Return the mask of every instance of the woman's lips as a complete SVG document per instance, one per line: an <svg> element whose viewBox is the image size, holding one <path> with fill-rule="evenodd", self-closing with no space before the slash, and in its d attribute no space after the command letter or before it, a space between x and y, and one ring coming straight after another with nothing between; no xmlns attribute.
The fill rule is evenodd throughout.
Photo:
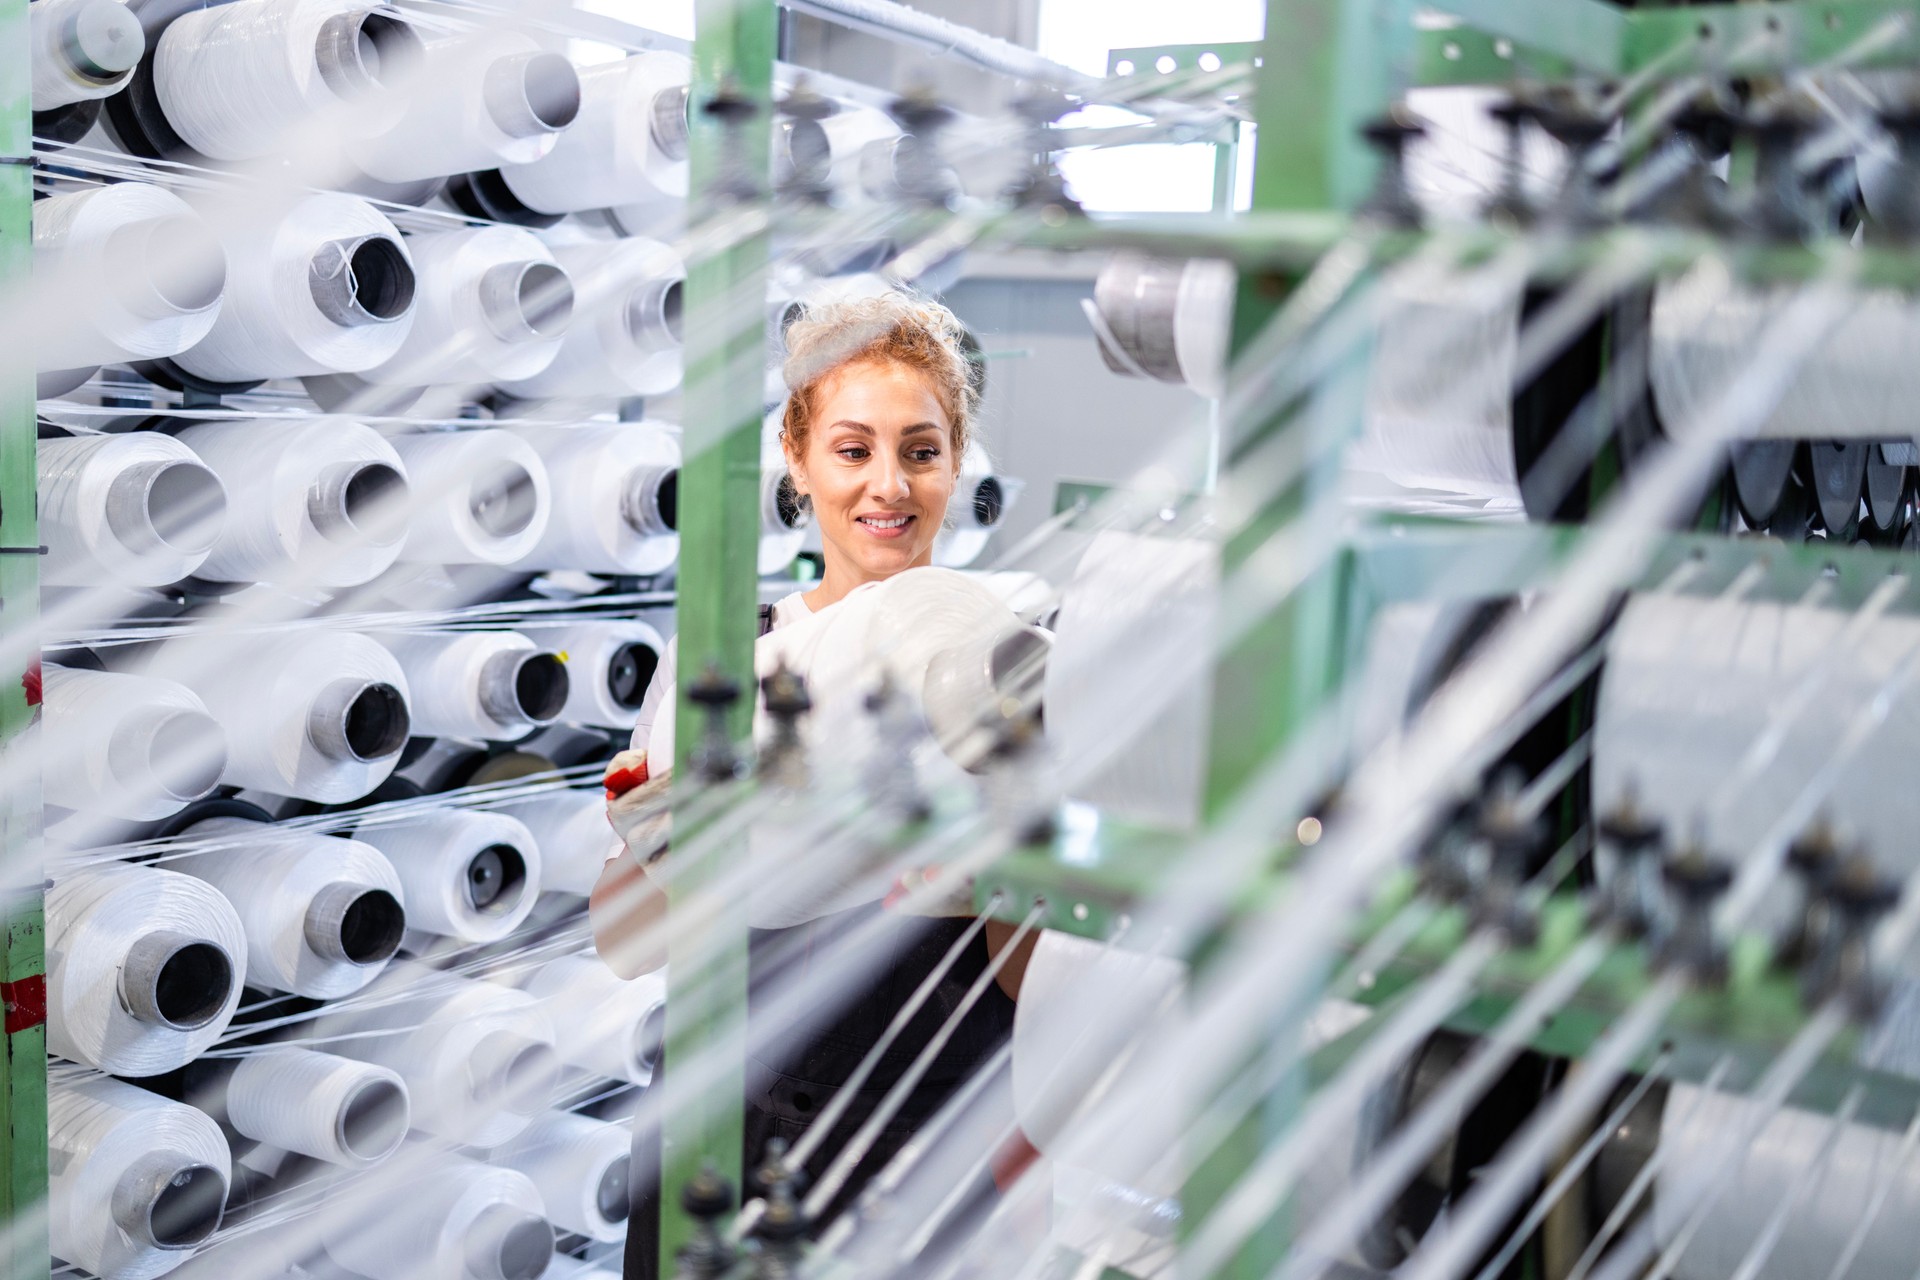
<svg viewBox="0 0 1920 1280"><path fill-rule="evenodd" d="M873 537L890 540L904 537L916 518L911 515L902 514L888 517L870 516L856 517L855 522Z"/></svg>

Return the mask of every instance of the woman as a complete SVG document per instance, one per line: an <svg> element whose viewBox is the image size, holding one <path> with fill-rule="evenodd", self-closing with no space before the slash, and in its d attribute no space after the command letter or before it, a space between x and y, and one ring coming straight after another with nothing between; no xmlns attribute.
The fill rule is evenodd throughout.
<svg viewBox="0 0 1920 1280"><path fill-rule="evenodd" d="M796 494L810 506L821 533L824 567L819 586L783 597L763 620L763 631L784 627L834 605L858 587L928 563L954 491L971 424L974 394L958 322L945 306L897 292L814 307L789 327L782 445ZM909 996L965 931L967 919L896 920L858 992L824 1023L781 1037L758 1036L747 1074L745 1169L760 1163L768 1138L796 1139L853 1071ZM835 1214L1011 1033L1014 995L1031 945L1023 945L960 1025L902 1111L827 1210ZM832 1134L806 1164L816 1178L913 1060L1014 930L990 920L863 1085ZM612 967L628 978L662 963L657 944L635 946L640 935L656 938L660 899L645 882L646 836L623 831L637 856L610 859L590 903L596 945ZM883 910L877 904L836 913L791 929L754 930L751 985L762 994L777 958L814 953ZM647 762L644 747L656 716L672 714L677 653L671 642L642 706L631 749L614 757L608 776L645 765L656 779L672 762ZM996 1182L1017 1170L1002 1160ZM630 1245L628 1275L641 1273ZM614 801L615 828L623 827L620 801Z"/></svg>

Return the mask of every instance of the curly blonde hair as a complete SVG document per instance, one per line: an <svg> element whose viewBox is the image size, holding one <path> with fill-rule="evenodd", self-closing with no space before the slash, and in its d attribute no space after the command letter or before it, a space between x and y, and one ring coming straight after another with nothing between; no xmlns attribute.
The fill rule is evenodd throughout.
<svg viewBox="0 0 1920 1280"><path fill-rule="evenodd" d="M782 435L791 456L803 457L823 386L829 377L849 365L862 362L892 363L922 372L951 423L953 453L956 467L968 444L978 392L977 378L964 348L964 326L946 306L923 296L897 288L878 295L836 299L809 305L787 327L783 373L789 392L782 423Z"/></svg>

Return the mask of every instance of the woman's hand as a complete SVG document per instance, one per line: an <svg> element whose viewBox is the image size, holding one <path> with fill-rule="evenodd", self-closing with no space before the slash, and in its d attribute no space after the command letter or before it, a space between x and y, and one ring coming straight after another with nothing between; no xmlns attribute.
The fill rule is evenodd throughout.
<svg viewBox="0 0 1920 1280"><path fill-rule="evenodd" d="M649 780L646 752L629 750L618 753L609 764L604 778L610 823L625 845L629 856L609 859L589 899L589 919L599 954L616 973L629 979L657 968L666 961L663 929L665 898L643 869L665 849L668 818L658 801L666 779Z"/></svg>
<svg viewBox="0 0 1920 1280"><path fill-rule="evenodd" d="M643 865L652 860L664 849L667 829L666 812L657 802L665 789L667 777L651 778L645 751L626 750L618 753L610 762L603 780L608 800L607 813L610 824L626 846L633 859Z"/></svg>

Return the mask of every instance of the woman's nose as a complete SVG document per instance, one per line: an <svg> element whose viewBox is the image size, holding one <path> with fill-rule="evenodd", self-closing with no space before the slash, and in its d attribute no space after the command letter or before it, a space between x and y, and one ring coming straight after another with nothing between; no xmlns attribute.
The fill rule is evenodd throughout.
<svg viewBox="0 0 1920 1280"><path fill-rule="evenodd" d="M897 499L906 497L910 490L904 470L897 461L883 459L874 480L876 491L882 497L888 499Z"/></svg>

